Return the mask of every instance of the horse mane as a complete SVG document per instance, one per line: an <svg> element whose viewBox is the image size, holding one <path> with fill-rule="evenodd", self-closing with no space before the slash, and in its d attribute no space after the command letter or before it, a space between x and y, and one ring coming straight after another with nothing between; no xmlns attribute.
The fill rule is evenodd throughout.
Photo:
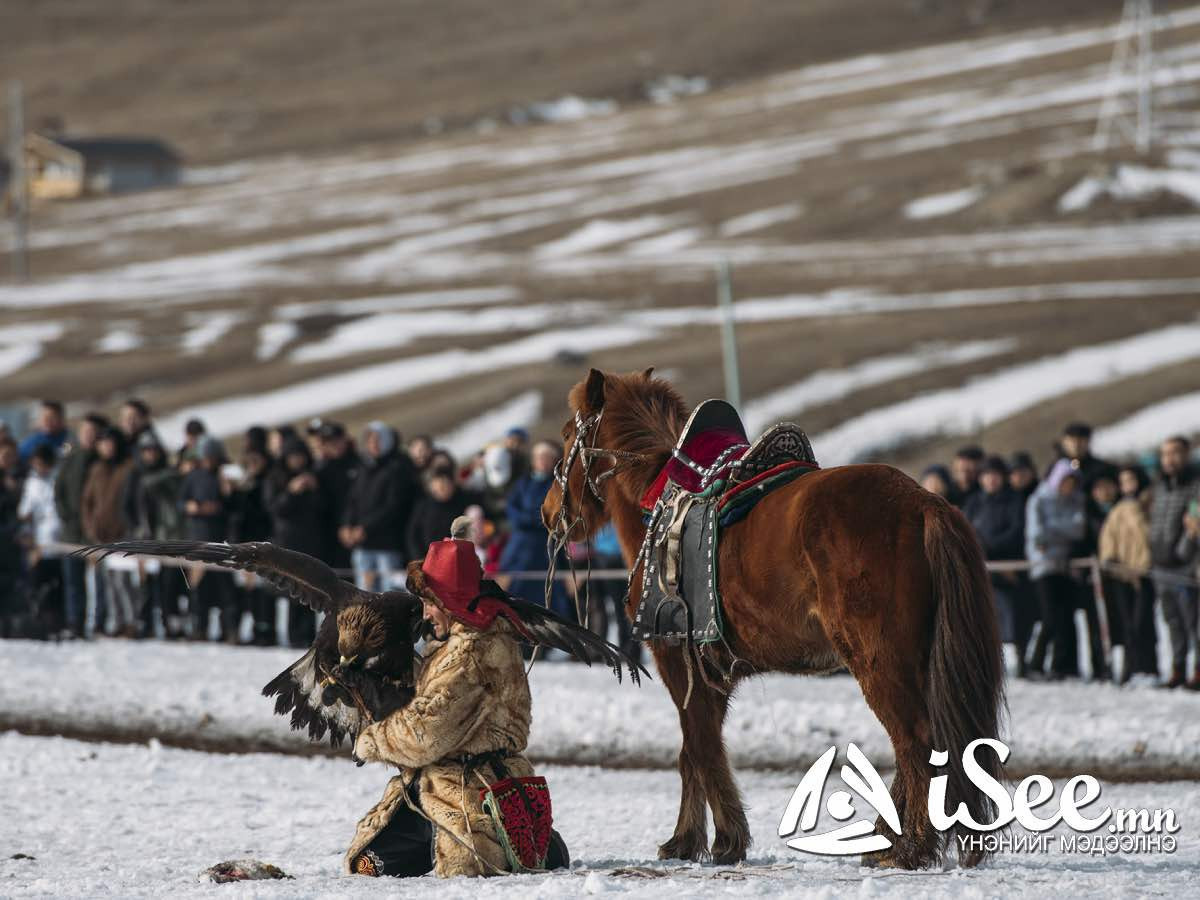
<svg viewBox="0 0 1200 900"><path fill-rule="evenodd" d="M645 460L630 465L623 474L641 488L648 484L666 464L687 419L688 412L682 397L668 381L636 373L629 375L605 374L603 427L606 432L605 443L609 446L643 456ZM570 398L573 408L587 409L585 384L581 383L574 388Z"/></svg>

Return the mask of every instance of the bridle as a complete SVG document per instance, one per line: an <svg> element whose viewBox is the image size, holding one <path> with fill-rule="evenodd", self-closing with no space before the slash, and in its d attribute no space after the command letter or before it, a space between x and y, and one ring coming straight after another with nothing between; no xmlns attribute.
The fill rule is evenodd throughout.
<svg viewBox="0 0 1200 900"><path fill-rule="evenodd" d="M643 454L594 446L604 411L603 407L586 417L577 409L574 414L574 430L569 451L556 465L553 471L553 477L561 492L560 507L549 531L547 540L548 570L545 591L545 605L549 608L558 555L563 551L576 527L584 524L583 508L586 494L588 490L602 507L606 502L602 489L605 483L619 472L625 465L644 460ZM570 475L577 461L581 468L586 491L581 492L573 515L571 509ZM574 563L568 555L568 562L575 587L576 611L579 621L587 626L586 615L580 610L578 584ZM593 473L592 466L598 459L611 459L613 464L605 470ZM590 576L591 556L589 546L588 571Z"/></svg>
<svg viewBox="0 0 1200 900"><path fill-rule="evenodd" d="M574 519L570 519L570 475L576 462L580 462L585 486L602 507L606 501L601 489L604 483L621 471L625 464L643 461L646 455L622 450L596 447L595 443L604 411L603 407L586 418L577 410L574 415L574 431L569 452L554 466L553 477L562 495L559 512L554 521L551 534L560 536L565 540L575 527L583 522L583 496L580 497ZM591 467L597 460L607 458L613 461L613 466L594 474Z"/></svg>

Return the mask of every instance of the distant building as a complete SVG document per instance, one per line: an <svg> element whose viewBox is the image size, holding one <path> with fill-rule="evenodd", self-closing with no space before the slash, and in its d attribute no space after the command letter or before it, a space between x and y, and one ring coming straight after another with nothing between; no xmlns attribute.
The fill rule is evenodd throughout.
<svg viewBox="0 0 1200 900"><path fill-rule="evenodd" d="M66 198L139 190L176 184L179 180L180 158L168 145L155 139L137 138L83 138L57 135L51 136L32 134L26 140L26 165L30 196L43 199Z"/></svg>

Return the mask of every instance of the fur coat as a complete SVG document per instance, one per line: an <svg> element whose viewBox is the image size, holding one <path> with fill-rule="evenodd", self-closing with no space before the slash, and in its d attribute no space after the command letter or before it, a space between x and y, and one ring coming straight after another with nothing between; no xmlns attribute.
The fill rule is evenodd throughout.
<svg viewBox="0 0 1200 900"><path fill-rule="evenodd" d="M434 825L435 873L441 877L495 874L495 869L507 870L507 861L489 816L481 808L480 789L499 779L487 763L474 770L464 765L460 758L505 749L510 755L504 760L511 776L523 778L534 773L523 753L527 745L531 716L531 699L521 652L512 627L500 618L484 632L454 621L447 639L427 653L411 704L363 730L356 743L355 754L361 760L387 762L400 767L402 773L389 781L382 800L361 820L345 858L346 871L405 802L406 785L417 779L421 809Z"/></svg>

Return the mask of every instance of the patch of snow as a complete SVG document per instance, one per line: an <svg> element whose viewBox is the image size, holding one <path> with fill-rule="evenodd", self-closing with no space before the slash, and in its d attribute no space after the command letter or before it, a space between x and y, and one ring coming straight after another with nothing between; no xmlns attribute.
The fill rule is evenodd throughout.
<svg viewBox="0 0 1200 900"><path fill-rule="evenodd" d="M1184 148L1174 148L1168 151L1166 158L1167 164L1173 168L1183 169L1200 170L1200 151Z"/></svg>
<svg viewBox="0 0 1200 900"><path fill-rule="evenodd" d="M423 338L444 335L453 336L539 329L553 323L564 324L577 319L584 313L597 313L605 308L599 304L567 304L560 303L505 307L489 307L479 310L433 310L425 312L404 312L380 313L337 326L325 339L301 346L290 355L294 362L301 363L338 358L355 354L405 346Z"/></svg>
<svg viewBox="0 0 1200 900"><path fill-rule="evenodd" d="M703 76L683 76L675 74L666 74L646 83L645 92L648 99L657 104L663 105L672 103L680 97L694 96L708 92L710 86L708 79Z"/></svg>
<svg viewBox="0 0 1200 900"><path fill-rule="evenodd" d="M1127 338L1075 349L1031 362L1012 366L972 380L962 386L921 394L904 402L866 412L812 439L818 457L826 465L844 464L897 445L935 435L969 434L1055 397L1077 390L1097 387L1172 364L1200 358L1200 324L1180 324Z"/></svg>
<svg viewBox="0 0 1200 900"><path fill-rule="evenodd" d="M123 320L112 323L108 330L94 345L95 352L103 354L116 354L130 352L139 348L144 345L144 339L138 331L138 322L130 320Z"/></svg>
<svg viewBox="0 0 1200 900"><path fill-rule="evenodd" d="M609 116L615 114L619 108L616 101L609 99L592 99L571 95L566 95L555 100L530 104L523 109L528 119L544 122L573 122L595 117Z"/></svg>
<svg viewBox="0 0 1200 900"><path fill-rule="evenodd" d="M244 163L235 163L225 165L202 167L185 167L181 174L181 183L185 185L205 185L224 184L240 180L249 174L249 168Z"/></svg>
<svg viewBox="0 0 1200 900"><path fill-rule="evenodd" d="M300 328L295 322L287 321L280 322L269 322L260 326L258 330L258 345L256 351L256 358L261 361L273 359L280 352L282 348L296 339L300 334Z"/></svg>
<svg viewBox="0 0 1200 900"><path fill-rule="evenodd" d="M906 218L913 220L921 220L946 216L966 209L978 202L985 192L981 186L973 186L967 188L928 196L911 201L905 205L903 212Z"/></svg>
<svg viewBox="0 0 1200 900"><path fill-rule="evenodd" d="M916 347L910 352L873 357L843 369L830 369L818 371L794 384L772 391L745 404L742 417L748 433L755 436L784 417L797 416L806 409L837 401L855 392L923 372L967 363L1012 351L1018 345L1015 338L1001 338L952 344L932 344Z"/></svg>
<svg viewBox="0 0 1200 900"><path fill-rule="evenodd" d="M438 438L436 444L449 450L456 459L467 459L485 447L488 442L495 440L514 427L530 428L540 420L543 407L543 392L535 389L526 391L470 420L462 423L452 431Z"/></svg>
<svg viewBox="0 0 1200 900"><path fill-rule="evenodd" d="M449 380L539 362L551 361L562 352L584 353L612 347L632 345L655 337L654 331L643 326L621 324L552 330L480 350L452 349L354 369L341 373L299 382L287 387L199 404L158 420L163 431L181 428L193 415L213 424L217 436L236 434L255 424L270 424L302 419Z"/></svg>
<svg viewBox="0 0 1200 900"><path fill-rule="evenodd" d="M245 314L237 311L214 311L189 314L188 319L191 326L181 338L181 348L185 354L198 354L215 344L245 319Z"/></svg>
<svg viewBox="0 0 1200 900"><path fill-rule="evenodd" d="M1080 211L1089 207L1098 199L1108 192L1108 183L1094 176L1087 176L1064 194L1058 201L1058 211L1064 213L1070 213Z"/></svg>
<svg viewBox="0 0 1200 900"><path fill-rule="evenodd" d="M28 366L41 357L45 344L58 340L65 331L66 325L61 322L29 322L0 327L0 377L8 376Z"/></svg>
<svg viewBox="0 0 1200 900"><path fill-rule="evenodd" d="M628 246L628 252L634 255L654 255L669 254L685 247L691 246L704 237L705 231L700 228L683 228L633 242Z"/></svg>
<svg viewBox="0 0 1200 900"><path fill-rule="evenodd" d="M1092 442L1096 453L1115 457L1132 456L1144 451L1155 450L1164 439L1179 434L1186 436L1200 435L1200 391L1185 394L1148 406L1124 420L1096 429Z"/></svg>
<svg viewBox="0 0 1200 900"><path fill-rule="evenodd" d="M498 286L494 287L442 289L341 300L314 301L285 304L274 308L275 316L282 319L301 319L319 315L356 315L403 310L422 310L445 306L472 306L514 301L520 298L520 291L513 287Z"/></svg>
<svg viewBox="0 0 1200 900"><path fill-rule="evenodd" d="M535 255L542 258L555 258L575 255L625 242L652 233L666 230L681 221L677 216L667 217L656 214L628 220L613 220L599 219L591 221L561 238L544 243L535 249Z"/></svg>
<svg viewBox="0 0 1200 900"><path fill-rule="evenodd" d="M1171 193L1200 207L1200 172L1183 169L1152 169L1141 166L1121 164L1109 178L1102 179L1091 176L1087 177L1061 197L1058 205L1060 212L1073 212L1085 209L1102 196L1108 196L1118 201L1134 201L1151 197L1162 192Z"/></svg>
<svg viewBox="0 0 1200 900"><path fill-rule="evenodd" d="M717 228L722 237L732 237L759 231L768 227L798 218L803 210L803 205L796 203L791 203L760 210L735 217L725 221Z"/></svg>

